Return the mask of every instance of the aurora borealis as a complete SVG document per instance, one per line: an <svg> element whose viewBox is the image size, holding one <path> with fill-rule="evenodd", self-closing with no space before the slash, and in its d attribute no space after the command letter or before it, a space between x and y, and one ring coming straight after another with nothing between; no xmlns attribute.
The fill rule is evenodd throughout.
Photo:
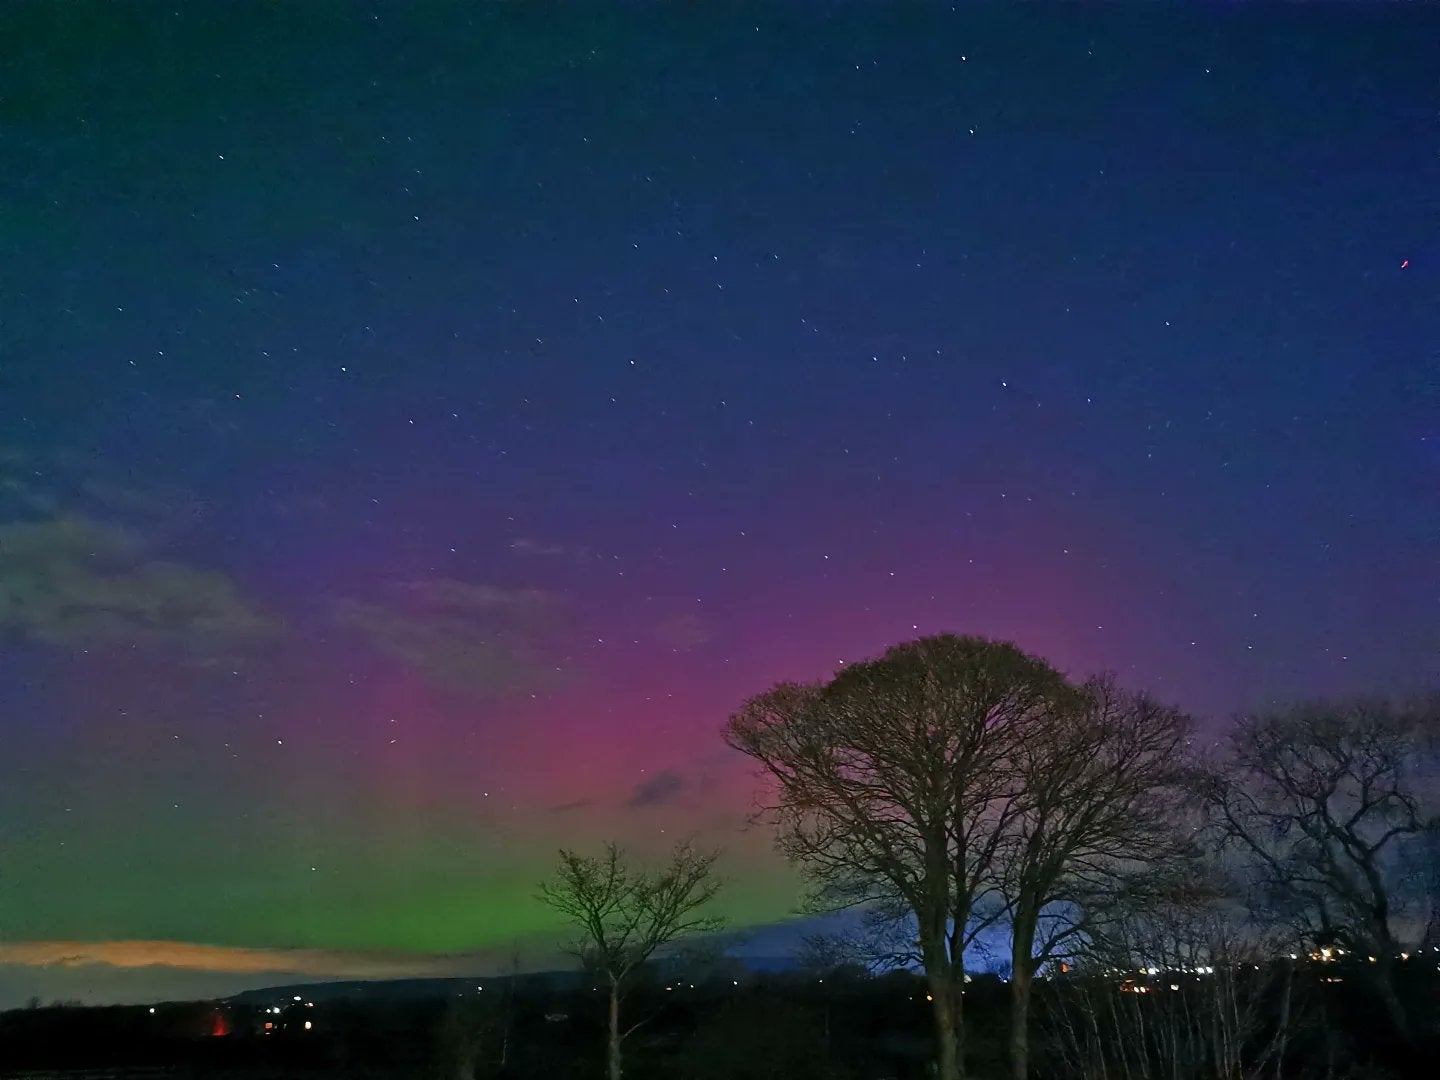
<svg viewBox="0 0 1440 1080"><path fill-rule="evenodd" d="M643 851L693 832L727 847L728 915L741 929L786 919L798 893L763 831L743 829L755 780L718 737L728 710L776 680L816 677L904 638L946 630L1008 638L1075 673L1110 670L1215 724L1233 711L1299 696L1433 684L1437 648L1440 280L1434 12L1366 9L1216 13L880 11L863 4L589 10L474 4L126 7L14 4L0 19L9 56L0 108L0 935L0 1007L31 996L135 1000L249 985L269 977L479 971L553 955L556 924L533 895L557 848L616 839Z"/></svg>

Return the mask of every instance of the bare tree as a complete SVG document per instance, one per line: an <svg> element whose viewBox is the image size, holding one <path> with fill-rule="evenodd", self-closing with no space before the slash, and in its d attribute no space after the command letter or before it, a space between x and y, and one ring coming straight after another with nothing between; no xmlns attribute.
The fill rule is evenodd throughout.
<svg viewBox="0 0 1440 1080"><path fill-rule="evenodd" d="M1313 1010L1312 994L1296 993L1294 964L1276 962L1278 942L1250 920L1224 887L1223 877L1214 866L1197 865L1186 875L1169 879L1133 904L1122 898L1102 933L1086 937L1078 953L1078 973L1049 983L1039 1024L1063 1072L1093 1080L1130 1080L1137 1077L1166 1077L1172 1080L1249 1080L1286 1075L1286 1048L1291 1034Z"/></svg>
<svg viewBox="0 0 1440 1080"><path fill-rule="evenodd" d="M1104 919L1118 892L1134 896L1182 846L1176 827L1179 782L1191 726L1187 717L1146 697L1121 690L1110 678L1089 681L1079 699L1058 709L1036 710L1025 736L1010 749L1021 790L1020 809L1011 819L1012 839L1003 846L1001 860L1011 928L1011 1005L1010 1056L1013 1080L1026 1080L1029 1064L1029 1011L1034 976L1046 963L1063 957Z"/></svg>
<svg viewBox="0 0 1440 1080"><path fill-rule="evenodd" d="M498 1064L502 1071L508 1066L510 1049L511 1035L513 1027L515 998L520 969L520 958L518 953L512 953L510 959L504 984L503 1005L501 1021L500 1050Z"/></svg>
<svg viewBox="0 0 1440 1080"><path fill-rule="evenodd" d="M889 967L884 956L880 955L874 939L861 928L851 931L831 931L803 934L791 955L796 969L824 978L845 974L861 977L868 977Z"/></svg>
<svg viewBox="0 0 1440 1080"><path fill-rule="evenodd" d="M773 782L769 813L778 828L781 849L808 874L822 905L898 909L914 920L919 955L928 980L937 1037L939 1080L955 1080L963 1074L963 989L966 951L977 933L1004 912L997 880L997 858L1021 803L1012 753L1034 715L1074 692L1053 667L1007 643L944 634L893 647L878 659L850 666L828 684L783 684L746 702L726 727L728 743L758 761Z"/></svg>
<svg viewBox="0 0 1440 1080"><path fill-rule="evenodd" d="M1399 1036L1409 1036L1406 1013L1394 983L1394 967L1408 938L1420 939L1421 930L1406 931L1407 922L1421 923L1430 910L1425 893L1433 875L1416 874L1407 847L1424 855L1435 829L1434 806L1426 807L1426 788L1434 786L1425 753L1436 716L1430 710L1398 708L1385 703L1351 702L1307 705L1279 713L1242 719L1234 730L1227 754L1202 776L1202 794L1223 840L1242 860L1265 897L1308 948L1337 948L1373 958L1374 986Z"/></svg>
<svg viewBox="0 0 1440 1080"><path fill-rule="evenodd" d="M437 1080L474 1080L484 1047L494 1028L495 1018L486 999L462 996L451 1000L443 1010L435 1037L435 1058L432 1072Z"/></svg>
<svg viewBox="0 0 1440 1080"><path fill-rule="evenodd" d="M720 930L724 919L703 912L723 887L714 870L719 853L697 851L686 841L675 846L667 864L652 870L633 864L618 846L610 842L599 856L589 857L562 850L555 878L540 887L541 900L571 921L581 933L571 949L585 968L605 978L609 994L607 1056L609 1080L622 1080L622 1042L645 1021L620 1029L620 1006L639 968L663 948L690 935Z"/></svg>

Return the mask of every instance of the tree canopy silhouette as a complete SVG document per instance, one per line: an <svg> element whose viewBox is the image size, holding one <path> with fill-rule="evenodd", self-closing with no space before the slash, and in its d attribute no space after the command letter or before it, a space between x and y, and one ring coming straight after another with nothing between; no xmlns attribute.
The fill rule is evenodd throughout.
<svg viewBox="0 0 1440 1080"><path fill-rule="evenodd" d="M785 853L807 873L821 902L831 906L890 906L914 918L919 957L926 971L937 1037L939 1077L954 1080L963 1073L963 991L966 952L980 931L1003 917L1005 910L1000 863L1017 817L1024 809L1022 779L1015 765L1019 745L1041 715L1076 702L1075 691L1051 665L1007 643L946 634L895 646L876 659L848 667L827 684L783 684L748 701L729 721L726 741L758 762L773 781L769 810Z"/></svg>

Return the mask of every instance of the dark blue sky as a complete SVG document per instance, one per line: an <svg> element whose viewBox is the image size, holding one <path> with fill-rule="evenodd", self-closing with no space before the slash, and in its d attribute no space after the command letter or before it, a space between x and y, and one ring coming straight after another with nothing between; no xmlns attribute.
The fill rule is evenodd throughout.
<svg viewBox="0 0 1440 1080"><path fill-rule="evenodd" d="M548 930L526 903L540 850L612 834L643 846L668 830L734 831L750 785L717 736L727 711L776 679L815 677L903 638L942 629L1012 638L1077 675L1105 669L1198 713L1212 730L1231 712L1309 695L1433 686L1440 635L1440 88L1434 72L1440 13L1411 7L992 10L803 4L707 9L501 5L107 6L11 6L0 105L0 565L13 585L0 606L0 712L9 728L0 833L18 870L2 938L73 943L161 939L237 948L487 948ZM754 838L738 839L739 919L772 919L793 901L793 885ZM209 861L224 889L177 893L168 868ZM453 864L467 842L485 853L484 873ZM116 885L101 897L71 895L95 878ZM376 874L416 883L373 896Z"/></svg>

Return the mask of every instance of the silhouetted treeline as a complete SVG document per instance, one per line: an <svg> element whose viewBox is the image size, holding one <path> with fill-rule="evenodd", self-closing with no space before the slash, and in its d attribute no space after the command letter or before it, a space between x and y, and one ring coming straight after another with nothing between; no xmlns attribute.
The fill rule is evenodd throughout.
<svg viewBox="0 0 1440 1080"><path fill-rule="evenodd" d="M758 765L762 810L782 850L807 879L814 909L862 911L869 925L854 946L875 965L909 965L924 971L933 1020L936 1080L993 1075L981 1055L990 1038L967 998L967 981L996 935L1008 939L1007 1061L1011 1080L1057 1075L1092 1080L1224 1080L1292 1074L1310 1032L1309 1005L1289 978L1278 997L1231 973L1270 972L1277 958L1315 953L1364 961L1345 978L1378 1013L1368 1043L1390 1042L1393 1053L1345 1050L1333 1042L1320 1069L1410 1069L1436 1038L1435 1018L1401 988L1408 955L1440 941L1440 709L1435 701L1348 700L1313 703L1239 718L1212 747L1194 718L1106 675L1077 680L1010 642L942 633L900 644L818 682L783 682L745 701L725 726L726 741ZM1115 996L1116 974L1161 971L1180 975L1175 990L1138 986ZM1072 971L1087 977L1041 1017L1036 988ZM1191 975L1206 981L1203 1001L1181 990Z"/></svg>

